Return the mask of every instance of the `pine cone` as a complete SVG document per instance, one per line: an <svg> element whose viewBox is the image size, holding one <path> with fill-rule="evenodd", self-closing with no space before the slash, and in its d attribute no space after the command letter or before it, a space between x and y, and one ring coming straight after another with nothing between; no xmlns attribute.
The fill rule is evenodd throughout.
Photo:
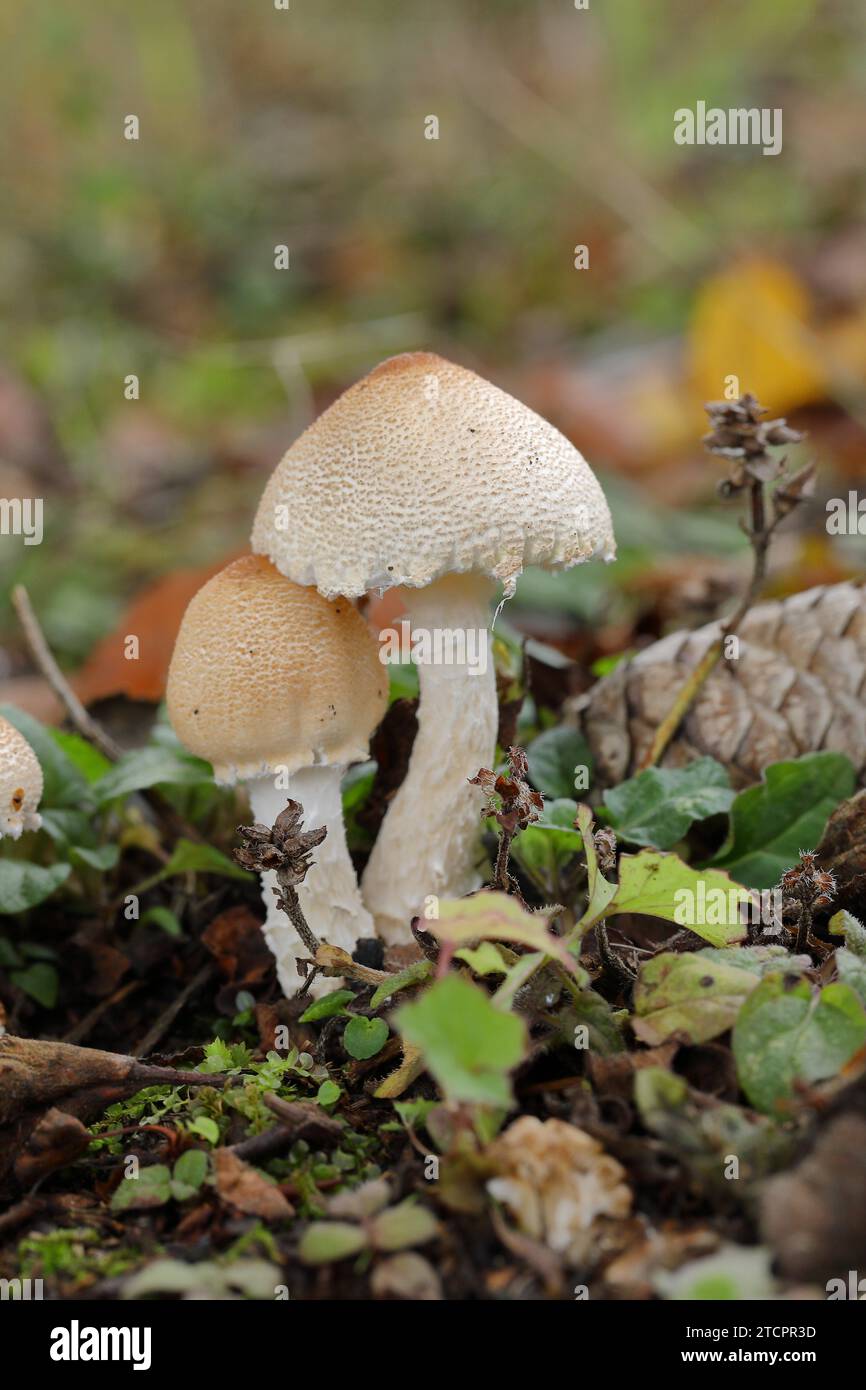
<svg viewBox="0 0 866 1390"><path fill-rule="evenodd" d="M812 589L781 601L764 602L749 611L739 630L739 659L721 660L699 693L663 760L663 766L680 766L702 755L712 756L728 768L735 787L758 781L767 764L824 749L842 752L850 758L861 782L866 781L866 587L849 582ZM634 773L681 685L719 633L718 622L693 631L673 633L622 664L587 693L571 703L569 713L587 737L594 759L597 785L611 787Z"/></svg>

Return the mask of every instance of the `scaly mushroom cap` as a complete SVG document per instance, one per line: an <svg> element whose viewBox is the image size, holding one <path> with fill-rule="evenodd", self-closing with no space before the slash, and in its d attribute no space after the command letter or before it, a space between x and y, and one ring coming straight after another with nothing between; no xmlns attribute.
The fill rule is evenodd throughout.
<svg viewBox="0 0 866 1390"><path fill-rule="evenodd" d="M339 397L294 443L276 469L263 494L252 533L252 550L267 556L296 583L316 586L325 596L357 594L398 584L420 587L447 573L477 571L502 581L508 595L525 565L564 570L596 555L613 559L615 545L609 511L599 483L580 453L558 430L520 402L474 373L430 353L411 353L388 359Z"/></svg>
<svg viewBox="0 0 866 1390"><path fill-rule="evenodd" d="M218 782L255 777L285 766L289 773L319 763L346 763L367 757L368 738L386 710L387 675L370 632L356 609L346 600L328 601L313 588L304 588L286 579L264 557L246 556L227 566L197 593L186 610L173 653L167 684L168 713L177 737L192 752L212 762Z"/></svg>
<svg viewBox="0 0 866 1390"><path fill-rule="evenodd" d="M5 835L17 840L24 830L38 830L43 823L37 809L43 790L43 779L41 766L31 746L20 732L4 719L0 718L0 839Z"/></svg>

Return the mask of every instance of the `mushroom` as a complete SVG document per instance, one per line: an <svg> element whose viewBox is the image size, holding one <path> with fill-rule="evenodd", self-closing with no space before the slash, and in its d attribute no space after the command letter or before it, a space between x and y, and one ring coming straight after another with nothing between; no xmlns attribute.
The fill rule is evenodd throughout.
<svg viewBox="0 0 866 1390"><path fill-rule="evenodd" d="M254 819L270 827L291 797L303 806L303 828L327 827L327 835L297 893L308 924L318 939L352 952L360 937L375 935L372 920L364 907L346 842L340 783L347 764L367 758L369 738L387 707L387 683L375 644L361 616L348 600L327 600L314 589L290 583L263 557L246 556L226 566L195 595L185 612L174 649L167 684L168 714L177 736L190 751L211 761L218 783L247 782ZM261 877L267 913L263 931L277 962L280 983L288 996L300 986L295 962L304 950L274 897L275 876L270 871Z"/></svg>
<svg viewBox="0 0 866 1390"><path fill-rule="evenodd" d="M410 922L429 895L460 895L478 886L481 792L466 780L494 760L498 715L495 676L489 654L489 606L495 580L502 582L507 599L526 564L563 570L597 555L613 559L614 543L609 511L598 481L578 451L548 422L476 374L430 353L412 353L386 360L337 399L289 449L266 486L254 524L251 546L297 583L316 586L323 595L355 595L402 584L414 637L424 631L440 643L439 659L419 661L419 725L407 776L390 805L363 877L364 897L386 942L410 940ZM483 644L478 653L468 651L473 636Z"/></svg>
<svg viewBox="0 0 866 1390"><path fill-rule="evenodd" d="M0 840L4 835L16 841L25 830L39 830L43 820L36 810L43 791L43 778L41 766L30 744L12 724L0 716Z"/></svg>

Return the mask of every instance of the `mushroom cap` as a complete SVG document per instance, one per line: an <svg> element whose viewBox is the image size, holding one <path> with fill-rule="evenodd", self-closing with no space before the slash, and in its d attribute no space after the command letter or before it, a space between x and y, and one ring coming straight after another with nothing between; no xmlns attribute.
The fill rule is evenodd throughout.
<svg viewBox="0 0 866 1390"><path fill-rule="evenodd" d="M17 840L24 830L38 830L42 823L37 809L43 790L43 776L41 766L28 740L11 724L0 716L0 839L5 835Z"/></svg>
<svg viewBox="0 0 866 1390"><path fill-rule="evenodd" d="M252 778L284 768L289 772L317 764L340 764L367 758L369 737L384 713L387 702L388 676L368 627L350 601L326 599L315 590L291 583L262 556L246 556L228 565L205 584L188 605L176 641L167 682L168 714L177 736L190 751L212 762L217 781Z"/></svg>
<svg viewBox="0 0 866 1390"><path fill-rule="evenodd" d="M396 585L425 586L446 573L477 571L502 581L508 596L526 565L563 570L598 555L611 560L616 551L609 510L599 483L578 450L549 422L485 379L434 354L418 352L390 358L340 396L292 445L266 485L254 524L251 546L297 583L316 586L324 595L359 595L369 589Z"/></svg>

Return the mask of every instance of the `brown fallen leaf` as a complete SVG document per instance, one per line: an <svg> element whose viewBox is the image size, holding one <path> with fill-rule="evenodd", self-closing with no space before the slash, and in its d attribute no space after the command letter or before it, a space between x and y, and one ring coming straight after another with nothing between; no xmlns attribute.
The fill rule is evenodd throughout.
<svg viewBox="0 0 866 1390"><path fill-rule="evenodd" d="M129 699L158 703L164 696L168 669L180 623L189 602L196 592L231 559L237 556L230 555L209 566L176 571L157 580L132 600L115 629L99 642L71 683L77 695L86 704L118 695L126 695ZM128 635L137 636L139 644L139 655L137 661L126 658Z"/></svg>
<svg viewBox="0 0 866 1390"><path fill-rule="evenodd" d="M680 766L702 755L712 756L728 768L736 787L757 781L768 764L824 749L847 753L861 780L866 776L866 587L847 582L813 589L754 607L739 626L739 658L718 663L699 693L663 759L663 766ZM597 778L601 786L615 785L635 772L681 685L719 634L717 622L690 632L673 633L619 665L585 694L567 703L566 716L584 731L595 760Z"/></svg>
<svg viewBox="0 0 866 1390"><path fill-rule="evenodd" d="M217 1191L223 1200L245 1214L258 1217L267 1222L278 1222L289 1219L294 1215L294 1209L278 1187L228 1148L215 1150L214 1159Z"/></svg>

